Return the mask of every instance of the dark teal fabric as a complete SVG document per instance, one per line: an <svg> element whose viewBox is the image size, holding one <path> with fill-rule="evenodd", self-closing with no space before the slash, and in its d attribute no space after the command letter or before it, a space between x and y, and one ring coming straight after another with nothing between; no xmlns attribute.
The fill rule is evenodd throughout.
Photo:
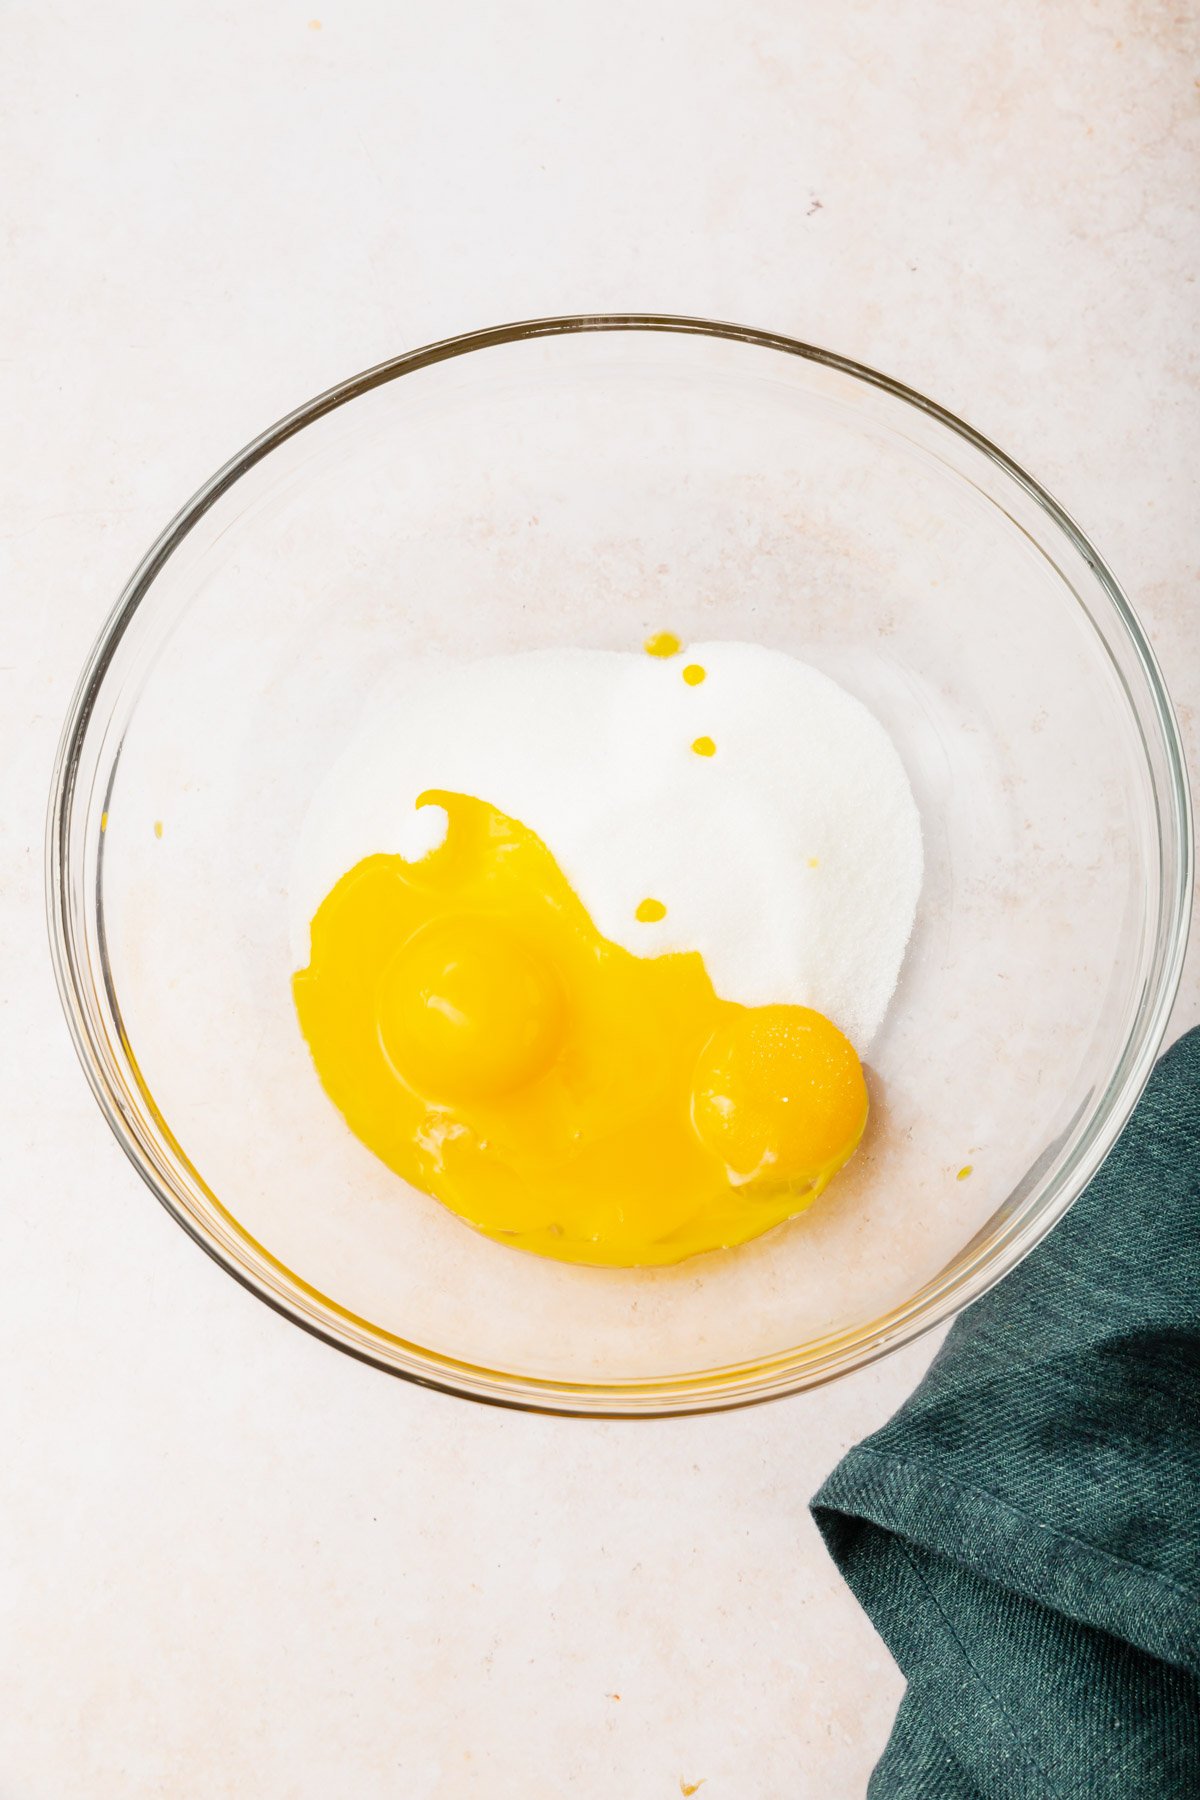
<svg viewBox="0 0 1200 1800"><path fill-rule="evenodd" d="M848 1454L813 1500L814 1516L830 1550L909 1682L891 1739L869 1786L869 1800L1200 1800L1200 1029L1177 1044L1160 1063L1117 1147L1061 1225L1012 1275L959 1319L917 1393L884 1428Z"/></svg>

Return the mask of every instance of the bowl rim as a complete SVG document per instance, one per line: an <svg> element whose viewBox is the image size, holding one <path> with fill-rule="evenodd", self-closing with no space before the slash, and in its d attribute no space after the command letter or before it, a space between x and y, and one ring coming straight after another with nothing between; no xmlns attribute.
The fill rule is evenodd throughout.
<svg viewBox="0 0 1200 1800"><path fill-rule="evenodd" d="M1124 589L1085 533L1048 491L981 433L926 396L862 363L786 335L688 315L598 312L531 319L458 334L380 362L324 391L269 426L215 472L165 526L134 570L93 644L70 702L53 766L45 842L46 911L54 975L74 1047L100 1109L136 1171L178 1224L229 1274L273 1309L327 1344L399 1378L445 1393L522 1411L609 1418L662 1417L743 1407L813 1387L875 1361L945 1323L1004 1279L1064 1216L1114 1145L1152 1071L1179 985L1190 925L1194 851L1187 768L1178 723L1157 659ZM1164 762L1165 805L1152 771L1160 847L1174 847L1176 868L1164 867L1152 976L1095 1113L1091 1134L1059 1172L1057 1190L1022 1220L987 1258L946 1281L944 1271L884 1317L806 1345L807 1367L798 1367L796 1348L753 1362L644 1381L558 1381L481 1368L407 1342L348 1312L254 1244L287 1281L345 1322L340 1332L225 1253L217 1235L207 1235L156 1171L107 1076L83 999L87 989L72 890L78 874L71 850L78 770L105 677L123 638L161 570L201 518L244 474L293 436L351 401L408 374L475 351L538 338L604 332L647 332L716 338L795 356L873 387L923 414L986 457L1042 510L1089 567L1146 681ZM208 1188L160 1117L158 1122L177 1156L242 1238L255 1243ZM418 1360L407 1367L363 1341L363 1331Z"/></svg>

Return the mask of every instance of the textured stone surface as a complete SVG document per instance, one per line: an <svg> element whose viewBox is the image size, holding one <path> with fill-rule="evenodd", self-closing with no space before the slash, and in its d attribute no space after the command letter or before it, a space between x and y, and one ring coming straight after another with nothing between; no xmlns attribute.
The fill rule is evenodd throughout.
<svg viewBox="0 0 1200 1800"><path fill-rule="evenodd" d="M41 927L41 832L49 763L77 669L125 575L168 515L241 441L319 388L398 349L482 323L558 311L625 307L706 313L788 331L876 364L961 412L1054 490L1109 556L1151 630L1194 752L1200 731L1194 494L1200 432L1195 353L1200 48L1183 6L1114 0L1068 8L927 0L830 6L690 0L587 9L526 0L427 7L337 3L317 19L281 5L115 4L7 11L0 152L8 275L0 301L5 463L0 503L0 1028L3 1044L0 1530L4 1543L0 1784L12 1800L327 1800L471 1800L656 1800L705 1777L704 1800L857 1800L888 1729L901 1681L819 1546L804 1504L845 1445L883 1419L919 1376L928 1344L814 1395L740 1415L640 1426L503 1416L414 1391L339 1358L251 1300L194 1249L133 1177L84 1088L58 1014ZM1195 953L1174 1029L1200 1016Z"/></svg>

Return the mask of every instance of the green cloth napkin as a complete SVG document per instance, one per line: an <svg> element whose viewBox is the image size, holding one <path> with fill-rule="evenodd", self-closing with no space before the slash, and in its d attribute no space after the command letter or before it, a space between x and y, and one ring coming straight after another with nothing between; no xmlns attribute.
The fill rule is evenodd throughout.
<svg viewBox="0 0 1200 1800"><path fill-rule="evenodd" d="M921 1387L885 1427L848 1454L812 1501L814 1516L830 1550L909 1682L891 1739L868 1788L874 1800L1200 1800L1200 1028L1165 1055L1116 1148L1062 1224L1018 1269L957 1321Z"/></svg>

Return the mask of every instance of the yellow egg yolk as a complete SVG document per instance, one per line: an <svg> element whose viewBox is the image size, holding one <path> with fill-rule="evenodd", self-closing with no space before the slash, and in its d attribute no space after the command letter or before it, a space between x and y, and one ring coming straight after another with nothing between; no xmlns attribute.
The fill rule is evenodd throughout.
<svg viewBox="0 0 1200 1800"><path fill-rule="evenodd" d="M699 953L639 957L601 936L546 847L528 828L469 796L430 791L417 804L436 803L449 815L444 844L417 863L390 854L367 857L337 882L313 918L310 965L292 978L296 1007L321 1082L357 1136L397 1173L500 1241L567 1260L614 1265L656 1265L747 1240L809 1206L859 1143L868 1111L860 1061L846 1038L820 1013L792 1005L749 1008L717 999Z"/></svg>

